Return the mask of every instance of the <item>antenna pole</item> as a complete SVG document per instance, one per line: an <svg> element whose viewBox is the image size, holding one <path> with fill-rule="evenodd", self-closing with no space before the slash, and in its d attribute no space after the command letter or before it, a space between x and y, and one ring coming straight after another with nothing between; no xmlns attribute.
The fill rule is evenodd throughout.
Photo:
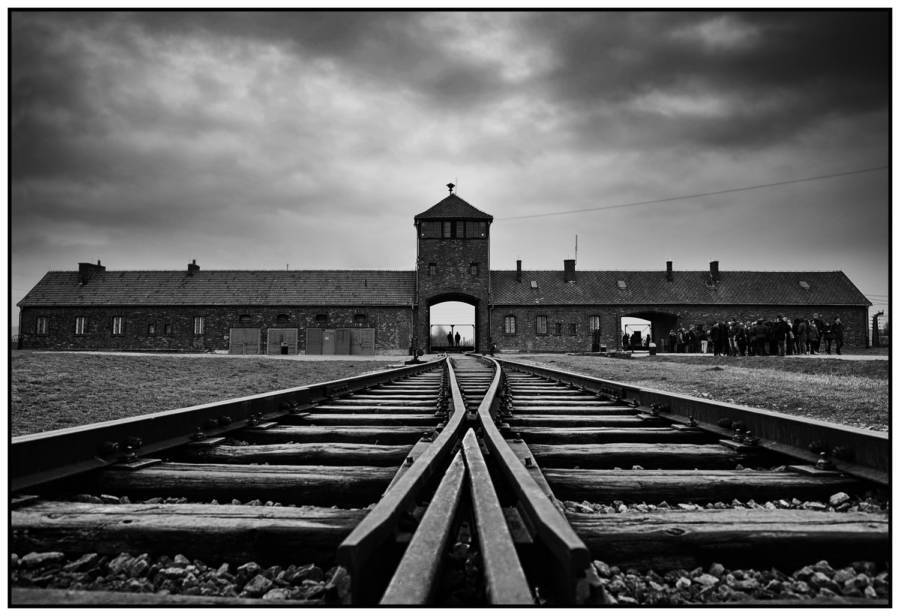
<svg viewBox="0 0 900 616"><path fill-rule="evenodd" d="M576 233L575 238L575 259L577 265L578 242L578 236Z"/></svg>

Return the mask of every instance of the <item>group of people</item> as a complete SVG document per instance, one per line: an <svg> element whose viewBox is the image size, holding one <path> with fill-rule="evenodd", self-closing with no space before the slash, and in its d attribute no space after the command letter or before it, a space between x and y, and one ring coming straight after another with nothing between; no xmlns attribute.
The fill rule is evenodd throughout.
<svg viewBox="0 0 900 616"><path fill-rule="evenodd" d="M461 338L460 333L456 332L455 334L448 332L446 337L447 339L448 347L459 347Z"/></svg>
<svg viewBox="0 0 900 616"><path fill-rule="evenodd" d="M775 320L737 321L716 321L708 330L699 325L689 328L672 329L668 334L667 352L686 353L712 353L719 355L746 356L821 354L823 347L826 354L830 354L834 344L836 354L840 355L843 344L843 325L839 317L824 321L817 313L811 318L790 318L779 314Z"/></svg>

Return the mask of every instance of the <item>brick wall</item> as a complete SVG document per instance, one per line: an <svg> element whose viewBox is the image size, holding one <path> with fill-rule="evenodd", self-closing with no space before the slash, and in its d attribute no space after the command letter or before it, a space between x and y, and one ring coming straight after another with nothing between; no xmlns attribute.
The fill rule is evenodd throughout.
<svg viewBox="0 0 900 616"><path fill-rule="evenodd" d="M514 350L525 352L577 352L590 351L592 341L589 318L593 315L600 315L601 343L611 349L621 345L621 316L638 316L659 322L654 339L659 346L661 337L668 334L668 327L673 321L675 327L688 327L699 324L707 328L716 320L732 320L747 321L760 319L769 320L780 314L792 318L810 318L818 312L825 321L839 316L844 326L845 346L865 347L867 332L867 308L857 308L817 306L804 307L790 306L750 306L728 307L704 306L667 306L663 308L651 306L540 306L495 306L492 311L490 327L491 337L499 349ZM516 335L504 334L504 318L509 315L516 316ZM536 318L540 315L547 316L548 335L536 334ZM555 334L556 322L562 323L562 335ZM570 335L569 325L575 323L575 335ZM657 313L657 319L649 319L650 313Z"/></svg>
<svg viewBox="0 0 900 616"><path fill-rule="evenodd" d="M429 337L429 305L447 300L468 301L476 305L476 350L483 351L487 349L487 336L489 331L488 304L490 277L489 240L476 238L462 239L437 239L419 238L417 266L419 311L416 329L420 348L426 348ZM478 272L475 276L469 271L472 263L478 263ZM436 265L434 274L429 273L429 263Z"/></svg>
<svg viewBox="0 0 900 616"><path fill-rule="evenodd" d="M187 351L201 352L229 349L229 330L234 327L258 328L262 329L261 350L265 352L265 331L269 328L296 328L300 329L298 344L301 353L305 351L305 329L309 327L335 328L354 327L370 327L375 329L375 347L377 353L404 354L408 351L410 334L412 330L412 309L407 307L258 307L183 307L23 308L21 312L20 333L22 348L56 350L122 350ZM112 336L112 321L114 316L124 316L124 331L122 336ZM48 335L39 337L36 333L37 317L47 317L49 326ZM80 316L87 318L85 335L75 335L75 319ZM194 316L204 316L204 335L194 335ZM356 315L366 315L365 321L357 322ZM324 321L316 320L318 314L326 315ZM155 333L149 333L150 324L155 325ZM278 315L286 315L286 320L280 320ZM250 317L242 322L241 316ZM167 324L171 333L166 333Z"/></svg>

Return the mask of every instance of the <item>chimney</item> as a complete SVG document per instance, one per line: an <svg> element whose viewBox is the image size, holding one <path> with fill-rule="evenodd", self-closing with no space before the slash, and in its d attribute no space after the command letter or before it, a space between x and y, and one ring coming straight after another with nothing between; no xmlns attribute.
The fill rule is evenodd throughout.
<svg viewBox="0 0 900 616"><path fill-rule="evenodd" d="M80 284L84 285L97 273L106 271L105 266L102 266L100 260L98 260L96 265L89 263L78 263L79 280Z"/></svg>
<svg viewBox="0 0 900 616"><path fill-rule="evenodd" d="M522 278L522 261L517 259L516 264L516 280L517 282L521 282Z"/></svg>
<svg viewBox="0 0 900 616"><path fill-rule="evenodd" d="M187 267L187 275L193 277L194 273L198 272L200 268L199 267L196 263L196 259L194 259Z"/></svg>
<svg viewBox="0 0 900 616"><path fill-rule="evenodd" d="M719 282L719 261L710 261L710 277L713 282Z"/></svg>
<svg viewBox="0 0 900 616"><path fill-rule="evenodd" d="M673 262L671 261L666 261L666 278L669 282L673 281Z"/></svg>
<svg viewBox="0 0 900 616"><path fill-rule="evenodd" d="M575 259L564 259L564 282L575 282Z"/></svg>

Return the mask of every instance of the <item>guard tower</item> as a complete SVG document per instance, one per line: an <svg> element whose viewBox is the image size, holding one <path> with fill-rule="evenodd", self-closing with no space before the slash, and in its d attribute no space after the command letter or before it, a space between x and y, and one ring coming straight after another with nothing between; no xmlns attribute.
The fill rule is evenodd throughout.
<svg viewBox="0 0 900 616"><path fill-rule="evenodd" d="M479 353L488 351L487 337L489 332L488 309L490 290L490 227L493 217L477 209L454 193L454 184L447 184L450 193L446 198L414 217L417 239L417 261L416 265L417 287L417 320L415 328L418 346L428 351L430 306L445 301L459 301L475 306L475 348Z"/></svg>

